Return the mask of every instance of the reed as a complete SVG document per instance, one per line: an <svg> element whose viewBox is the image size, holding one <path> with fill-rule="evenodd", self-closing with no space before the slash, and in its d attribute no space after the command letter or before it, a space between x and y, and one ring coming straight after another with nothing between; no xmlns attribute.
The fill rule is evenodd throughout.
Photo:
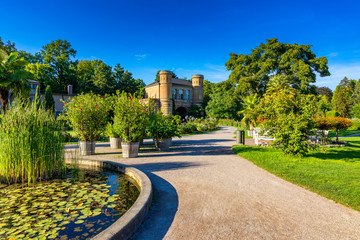
<svg viewBox="0 0 360 240"><path fill-rule="evenodd" d="M55 175L63 173L65 170L64 158L63 154L64 140L62 132L62 125L54 117L52 112L38 107L34 104L16 102L1 116L0 127L0 181L8 184L20 182L24 183L27 182L29 183L51 178Z"/></svg>

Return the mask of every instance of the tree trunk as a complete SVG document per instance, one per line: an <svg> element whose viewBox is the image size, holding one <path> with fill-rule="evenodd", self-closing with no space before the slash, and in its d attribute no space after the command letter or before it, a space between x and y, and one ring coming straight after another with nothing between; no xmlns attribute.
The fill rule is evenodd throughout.
<svg viewBox="0 0 360 240"><path fill-rule="evenodd" d="M4 114L8 106L9 100L9 91L3 88L0 88L0 96L2 111Z"/></svg>
<svg viewBox="0 0 360 240"><path fill-rule="evenodd" d="M338 137L338 130L336 129L335 133L336 131L336 142L338 143L339 142Z"/></svg>

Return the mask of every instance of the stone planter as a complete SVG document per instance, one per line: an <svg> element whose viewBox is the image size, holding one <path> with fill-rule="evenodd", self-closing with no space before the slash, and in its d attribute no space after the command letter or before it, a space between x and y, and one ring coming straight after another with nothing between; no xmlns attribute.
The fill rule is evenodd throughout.
<svg viewBox="0 0 360 240"><path fill-rule="evenodd" d="M121 141L122 139L120 138L110 137L110 148L113 149L121 149Z"/></svg>
<svg viewBox="0 0 360 240"><path fill-rule="evenodd" d="M134 158L138 157L139 147L139 142L134 142L126 143L122 142L121 144L122 148L122 154L124 158Z"/></svg>
<svg viewBox="0 0 360 240"><path fill-rule="evenodd" d="M168 151L170 147L172 144L172 138L166 138L164 139L155 139L155 146L157 150L164 151Z"/></svg>
<svg viewBox="0 0 360 240"><path fill-rule="evenodd" d="M80 155L91 155L95 154L95 147L96 141L79 141Z"/></svg>

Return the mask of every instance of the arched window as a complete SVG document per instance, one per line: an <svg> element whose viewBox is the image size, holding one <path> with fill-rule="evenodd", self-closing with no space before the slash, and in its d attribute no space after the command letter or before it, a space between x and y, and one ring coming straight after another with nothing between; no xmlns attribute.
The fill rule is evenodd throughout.
<svg viewBox="0 0 360 240"><path fill-rule="evenodd" d="M179 97L182 101L184 98L184 90L180 89L179 92Z"/></svg>
<svg viewBox="0 0 360 240"><path fill-rule="evenodd" d="M176 95L177 91L178 90L174 89L172 91L172 97L173 99L177 99L177 93Z"/></svg>
<svg viewBox="0 0 360 240"><path fill-rule="evenodd" d="M186 93L186 100L190 100L190 90L187 90Z"/></svg>

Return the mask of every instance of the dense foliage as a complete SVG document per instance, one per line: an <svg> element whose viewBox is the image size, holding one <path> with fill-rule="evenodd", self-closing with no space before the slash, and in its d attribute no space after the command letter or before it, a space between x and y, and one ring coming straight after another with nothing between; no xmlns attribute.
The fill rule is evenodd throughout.
<svg viewBox="0 0 360 240"><path fill-rule="evenodd" d="M244 96L250 93L261 95L265 93L271 76L278 75L284 75L288 76L289 83L294 89L299 89L303 92L311 92L311 83L315 83L317 72L321 77L330 75L328 69L326 57L317 57L310 49L312 45L304 45L281 43L275 38L272 39L268 39L266 43L262 43L247 55L231 53L230 58L226 64L227 70L231 71L228 81L236 87L237 92Z"/></svg>
<svg viewBox="0 0 360 240"><path fill-rule="evenodd" d="M151 103L147 104L141 102L134 94L122 93L118 92L114 109L114 127L121 137L123 142L137 142L141 140L145 137L146 131L146 125L149 120L149 115L153 113L153 107L151 107Z"/></svg>
<svg viewBox="0 0 360 240"><path fill-rule="evenodd" d="M125 70L118 63L113 67L100 60L77 60L76 57L77 52L68 41L60 39L51 42L42 47L41 51L34 54L31 54L16 48L15 43L9 42L5 43L0 39L0 78L2 77L3 68L2 63L14 61L14 55L18 56L16 63L22 63L22 65L16 69L22 71L23 79L28 79L35 80L40 82L41 89L42 93L49 84L53 92L58 93L66 93L68 84L73 85L74 93L86 93L93 92L101 95L114 93L118 90L133 93L143 93L144 83L141 79L135 79L129 71ZM17 81L15 87L11 89L16 92L19 87L21 82ZM1 83L1 78L0 81L0 87L4 87ZM23 73L27 74L26 78ZM12 61L4 61L8 59ZM7 96L4 92L3 96ZM20 86L27 86L23 84Z"/></svg>
<svg viewBox="0 0 360 240"><path fill-rule="evenodd" d="M171 138L176 136L180 137L181 135L180 134L178 125L181 121L180 116L164 116L160 111L154 114L153 114L147 127L147 132L148 132L150 136L154 137L156 139L162 139Z"/></svg>
<svg viewBox="0 0 360 240"><path fill-rule="evenodd" d="M75 97L69 102L65 102L64 107L64 114L62 118L66 119L69 125L77 134L81 141L93 141L98 139L103 133L108 122L108 116L109 104L107 99L93 93L89 93L87 94L81 94Z"/></svg>

